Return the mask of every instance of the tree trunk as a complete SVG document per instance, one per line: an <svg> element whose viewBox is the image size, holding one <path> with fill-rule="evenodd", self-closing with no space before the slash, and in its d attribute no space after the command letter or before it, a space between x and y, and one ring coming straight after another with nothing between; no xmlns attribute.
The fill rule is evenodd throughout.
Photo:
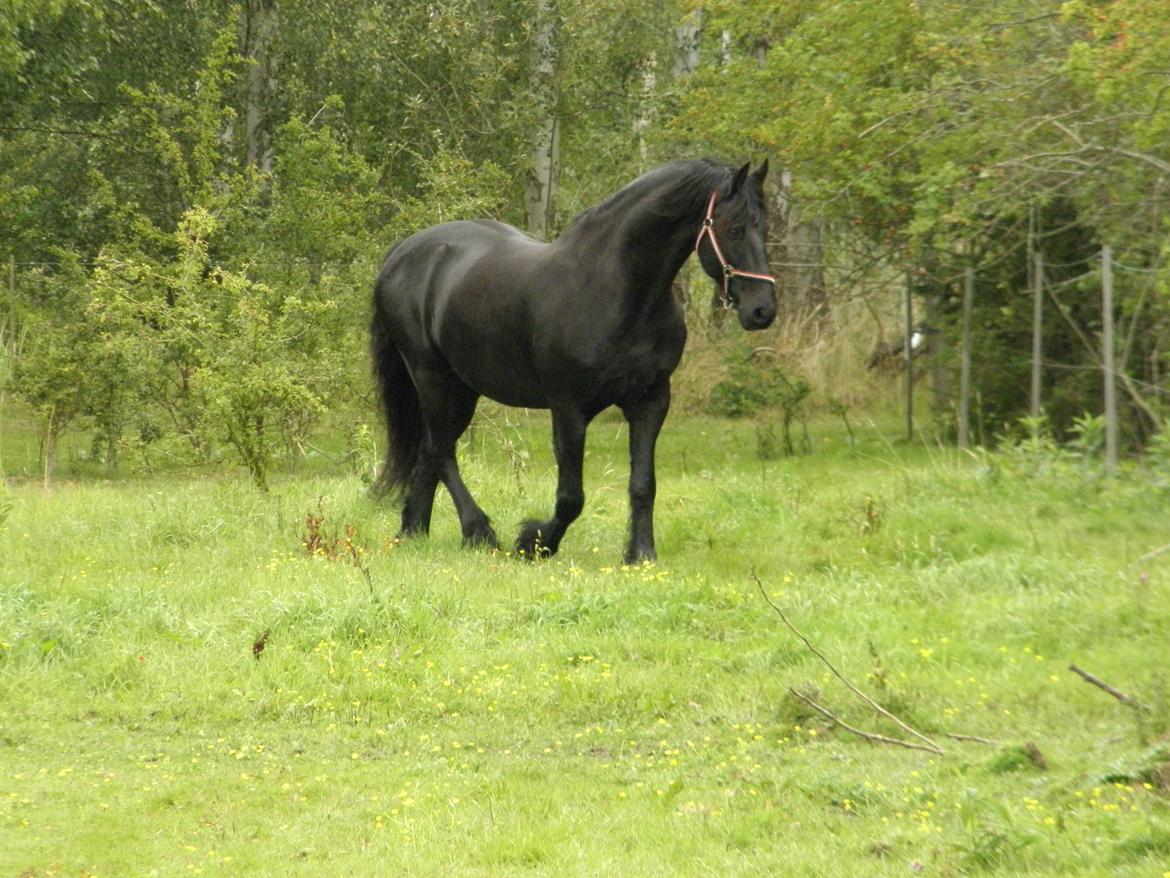
<svg viewBox="0 0 1170 878"><path fill-rule="evenodd" d="M952 410L951 377L947 364L946 335L940 331L943 320L944 301L946 297L946 288L939 288L926 297L926 338L924 342L930 365L932 412L937 424L945 424L949 421Z"/></svg>
<svg viewBox="0 0 1170 878"><path fill-rule="evenodd" d="M823 318L829 316L823 262L823 223L820 219L804 220L799 203L793 198L791 170L783 169L779 176L779 187L773 202L774 223L781 236L770 252L788 308L793 313L819 313Z"/></svg>
<svg viewBox="0 0 1170 878"><path fill-rule="evenodd" d="M58 437L60 430L60 426L55 420L55 406L51 406L47 417L41 445L41 453L43 468L43 490L45 494L51 493L52 477L57 464Z"/></svg>
<svg viewBox="0 0 1170 878"><path fill-rule="evenodd" d="M528 231L538 237L546 239L554 223L556 185L559 172L559 142L558 97L556 71L558 57L556 41L559 19L554 0L539 0L537 8L537 27L533 49L532 91L538 112L538 121L532 144L531 162L526 191L526 207Z"/></svg>
<svg viewBox="0 0 1170 878"><path fill-rule="evenodd" d="M697 9L689 17L689 21L674 28L675 62L673 74L676 80L681 80L693 73L698 69L700 62L700 54L699 50L702 19L702 9Z"/></svg>
<svg viewBox="0 0 1170 878"><path fill-rule="evenodd" d="M641 88L638 113L634 123L634 130L639 152L639 173L643 173L647 168L649 160L649 152L645 134L653 125L656 107L658 102L657 71L658 60L657 53L651 52L641 67Z"/></svg>
<svg viewBox="0 0 1170 878"><path fill-rule="evenodd" d="M240 13L240 33L241 53L249 62L246 76L245 125L247 163L265 171L271 171L273 163L272 135L270 112L276 85L276 66L274 46L278 30L278 15L277 0L247 0Z"/></svg>
<svg viewBox="0 0 1170 878"><path fill-rule="evenodd" d="M822 320L828 316L828 311L823 262L823 222L819 219L805 220L798 202L793 198L791 169L784 168L780 172L770 211L773 225L781 235L768 242L768 258L777 277L781 305L786 305L790 314L818 314ZM753 54L760 67L766 66L770 44L768 38L759 38L754 43ZM724 64L730 63L730 36L725 30L721 39L721 59Z"/></svg>

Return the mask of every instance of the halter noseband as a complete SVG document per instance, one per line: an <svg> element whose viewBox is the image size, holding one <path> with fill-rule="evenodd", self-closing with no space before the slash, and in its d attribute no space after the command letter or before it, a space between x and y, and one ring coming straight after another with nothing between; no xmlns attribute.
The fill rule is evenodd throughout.
<svg viewBox="0 0 1170 878"><path fill-rule="evenodd" d="M729 290L729 283L731 278L736 276L771 283L775 288L776 282L775 278L769 275L744 271L734 267L725 258L715 235L713 215L717 197L717 189L711 194L704 219L695 244L696 253L705 236L709 238L714 252L721 266L723 281L721 303L725 309L730 309L733 305Z"/></svg>

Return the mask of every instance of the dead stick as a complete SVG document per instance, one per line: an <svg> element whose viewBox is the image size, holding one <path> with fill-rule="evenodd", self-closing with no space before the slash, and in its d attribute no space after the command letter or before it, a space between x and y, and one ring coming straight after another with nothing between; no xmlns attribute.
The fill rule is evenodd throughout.
<svg viewBox="0 0 1170 878"><path fill-rule="evenodd" d="M855 686L837 670L835 666L796 628L783 611L769 596L762 582L753 570L751 574L759 588L765 600L780 617L784 623L806 646L813 654L819 658L840 681L856 695L878 712L913 736L926 743L932 752L943 753L942 749L931 739L919 732L891 713Z"/></svg>
<svg viewBox="0 0 1170 878"><path fill-rule="evenodd" d="M1131 567L1143 564L1160 556L1170 551L1170 544L1167 544L1145 553L1129 565Z"/></svg>
<svg viewBox="0 0 1170 878"><path fill-rule="evenodd" d="M945 732L946 737L963 742L970 742L988 745L994 745L998 742L985 738L976 736Z"/></svg>
<svg viewBox="0 0 1170 878"><path fill-rule="evenodd" d="M802 701L822 715L847 731L873 743L881 743L893 745L915 750L930 752L941 756L943 751L935 747L925 746L911 742L861 730L846 723L826 708L791 687L788 692L793 696Z"/></svg>
<svg viewBox="0 0 1170 878"><path fill-rule="evenodd" d="M1138 710L1146 710L1146 706L1131 696L1117 689L1096 676L1080 668L1075 664L1070 664L1069 669L1087 682L1101 689L1123 703Z"/></svg>

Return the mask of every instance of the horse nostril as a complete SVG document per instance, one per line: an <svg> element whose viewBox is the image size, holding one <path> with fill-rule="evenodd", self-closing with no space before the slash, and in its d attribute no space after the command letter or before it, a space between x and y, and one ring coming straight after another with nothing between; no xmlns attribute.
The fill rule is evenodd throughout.
<svg viewBox="0 0 1170 878"><path fill-rule="evenodd" d="M756 323L761 324L765 324L769 323L774 315L773 309L761 306L753 310L753 318Z"/></svg>

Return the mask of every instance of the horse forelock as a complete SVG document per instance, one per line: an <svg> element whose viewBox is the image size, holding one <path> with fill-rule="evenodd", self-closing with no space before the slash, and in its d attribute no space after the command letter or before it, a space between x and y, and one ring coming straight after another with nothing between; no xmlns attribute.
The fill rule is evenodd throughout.
<svg viewBox="0 0 1170 878"><path fill-rule="evenodd" d="M742 186L734 195L730 194L731 184L737 169L729 167L730 175L720 190L719 195L720 212L729 222L755 225L762 221L766 213L762 182L753 174L748 174Z"/></svg>

